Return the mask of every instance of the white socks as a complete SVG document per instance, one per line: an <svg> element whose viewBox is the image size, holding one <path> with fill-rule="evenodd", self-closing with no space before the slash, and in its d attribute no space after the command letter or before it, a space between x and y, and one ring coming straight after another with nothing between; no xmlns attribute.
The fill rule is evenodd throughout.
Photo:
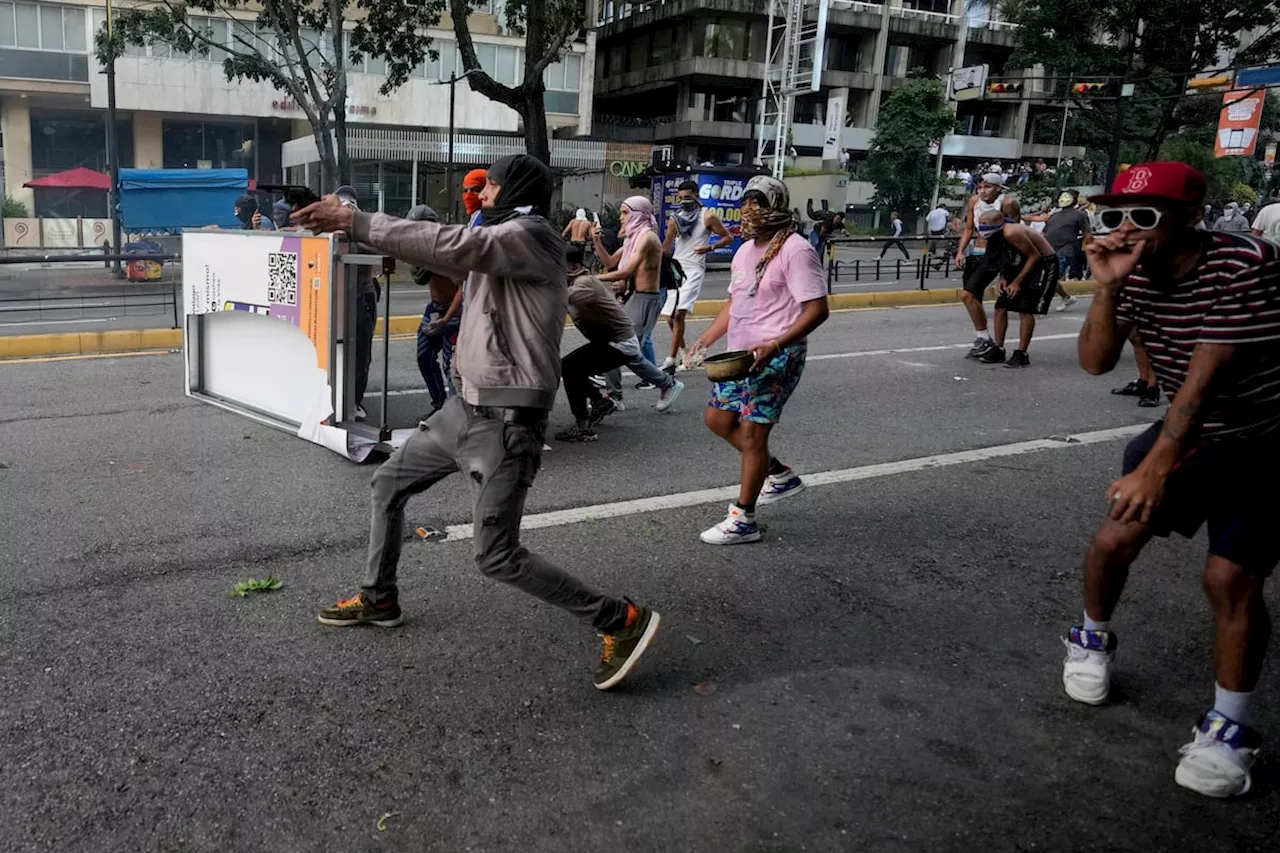
<svg viewBox="0 0 1280 853"><path fill-rule="evenodd" d="M1091 619L1086 611L1084 615L1083 627L1085 630L1092 631L1104 632L1109 630L1109 621L1099 621Z"/></svg>
<svg viewBox="0 0 1280 853"><path fill-rule="evenodd" d="M983 329L977 333L978 337L987 339L988 340L992 340L992 337L990 333L989 329Z"/></svg>
<svg viewBox="0 0 1280 853"><path fill-rule="evenodd" d="M1249 705L1253 692L1240 692L1228 690L1215 683L1215 697L1213 710L1242 725L1250 725Z"/></svg>

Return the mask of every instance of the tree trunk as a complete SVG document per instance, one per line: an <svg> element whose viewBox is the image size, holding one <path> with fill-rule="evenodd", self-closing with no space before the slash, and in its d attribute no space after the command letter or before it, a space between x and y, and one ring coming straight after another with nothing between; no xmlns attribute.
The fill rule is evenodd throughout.
<svg viewBox="0 0 1280 853"><path fill-rule="evenodd" d="M347 143L347 125L345 119L345 98L342 107L335 108L334 136L335 158L335 179L339 184L350 184L352 180L352 172ZM337 114L338 108L344 111Z"/></svg>
<svg viewBox="0 0 1280 853"><path fill-rule="evenodd" d="M518 111L524 124L524 134L527 154L550 166L551 162L550 142L547 125L543 93L540 91L533 94L525 93Z"/></svg>

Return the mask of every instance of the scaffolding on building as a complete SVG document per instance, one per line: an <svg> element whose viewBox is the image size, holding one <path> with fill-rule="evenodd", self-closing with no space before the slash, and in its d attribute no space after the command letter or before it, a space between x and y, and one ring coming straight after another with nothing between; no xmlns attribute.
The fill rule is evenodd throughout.
<svg viewBox="0 0 1280 853"><path fill-rule="evenodd" d="M770 0L767 30L766 63L762 84L762 94L757 143L757 164L770 166L773 176L782 178L788 153L795 95L820 90L827 19L828 0Z"/></svg>

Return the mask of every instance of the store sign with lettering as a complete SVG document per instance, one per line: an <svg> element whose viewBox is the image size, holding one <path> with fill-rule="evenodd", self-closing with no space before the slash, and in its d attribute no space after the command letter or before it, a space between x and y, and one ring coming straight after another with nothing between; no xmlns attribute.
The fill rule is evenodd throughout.
<svg viewBox="0 0 1280 853"><path fill-rule="evenodd" d="M377 116L377 107L373 106L348 104L346 109L348 116ZM272 109L291 112L300 112L302 111L296 101L289 99L272 100Z"/></svg>
<svg viewBox="0 0 1280 853"><path fill-rule="evenodd" d="M630 178L642 174L649 168L649 164L645 162L635 161L612 161L609 166L609 171L611 175L621 178Z"/></svg>

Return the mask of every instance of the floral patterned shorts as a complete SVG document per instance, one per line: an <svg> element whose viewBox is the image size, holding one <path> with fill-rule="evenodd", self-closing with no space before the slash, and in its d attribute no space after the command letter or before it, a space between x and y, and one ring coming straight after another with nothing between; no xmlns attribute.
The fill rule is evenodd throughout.
<svg viewBox="0 0 1280 853"><path fill-rule="evenodd" d="M807 344L796 344L785 348L764 366L759 373L743 379L713 383L713 389L708 405L715 409L737 412L741 420L764 424L776 424L780 419L783 408L799 382L806 359Z"/></svg>

